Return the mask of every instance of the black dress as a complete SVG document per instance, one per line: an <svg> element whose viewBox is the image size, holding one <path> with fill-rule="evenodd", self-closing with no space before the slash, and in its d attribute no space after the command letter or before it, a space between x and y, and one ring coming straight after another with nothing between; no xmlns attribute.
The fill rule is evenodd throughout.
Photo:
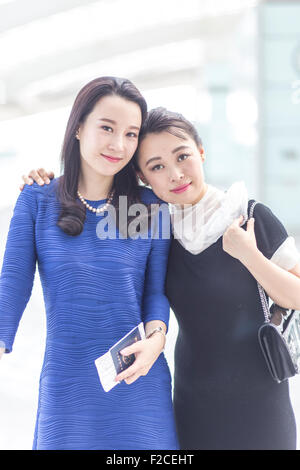
<svg viewBox="0 0 300 470"><path fill-rule="evenodd" d="M296 449L296 425L289 395L288 381L278 384L271 378L258 343L257 331L264 319L256 282L248 270L237 260L222 250L222 236L212 245L197 255L190 254L176 239L172 240L166 284L167 294L179 325L179 332L175 349L174 404L178 435L181 449L267 449ZM269 260L288 235L284 227L268 208L262 204L257 204L254 211L257 246Z"/></svg>

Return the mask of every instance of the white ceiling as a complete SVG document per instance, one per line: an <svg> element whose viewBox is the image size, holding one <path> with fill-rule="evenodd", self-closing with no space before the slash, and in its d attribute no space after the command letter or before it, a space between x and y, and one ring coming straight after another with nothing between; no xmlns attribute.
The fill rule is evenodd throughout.
<svg viewBox="0 0 300 470"><path fill-rule="evenodd" d="M142 89L161 87L166 84L189 83L201 80L201 69L209 63L230 61L235 32L240 26L241 18L259 2L254 0L184 0L125 0L53 0L49 1L33 0L0 0L0 119L6 119L69 104L81 86L89 80L101 75L116 75L129 77Z"/></svg>

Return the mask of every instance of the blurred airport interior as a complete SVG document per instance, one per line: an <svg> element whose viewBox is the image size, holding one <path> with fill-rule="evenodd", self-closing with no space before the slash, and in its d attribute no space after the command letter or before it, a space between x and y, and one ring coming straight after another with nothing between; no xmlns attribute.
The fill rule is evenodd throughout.
<svg viewBox="0 0 300 470"><path fill-rule="evenodd" d="M114 75L130 78L146 96L149 108L163 106L183 114L195 123L202 138L207 156L205 171L207 182L226 190L234 181L245 180L250 196L268 205L284 224L290 234L295 236L300 249L300 218L299 214L300 188L300 0L280 0L150 0L23 0L0 0L0 242L0 257L2 261L10 218L18 193L22 175L39 166L53 170L58 177L60 170L59 158L61 144L70 107L78 91L83 85L97 76ZM4 356L0 366L0 414L1 418L0 449L31 449L37 402L39 375L43 357L46 324L42 292L37 272L32 296L19 327L13 354ZM173 351L177 328L176 320L172 314L166 355L173 372ZM291 380L291 392L299 428L300 424L300 381L298 377Z"/></svg>

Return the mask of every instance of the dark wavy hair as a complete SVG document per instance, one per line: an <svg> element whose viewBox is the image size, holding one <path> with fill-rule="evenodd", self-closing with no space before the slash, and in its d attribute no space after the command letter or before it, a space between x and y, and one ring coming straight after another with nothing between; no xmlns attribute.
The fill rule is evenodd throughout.
<svg viewBox="0 0 300 470"><path fill-rule="evenodd" d="M117 95L123 98L139 105L141 111L143 124L147 114L147 105L145 100L139 91L132 82L126 79L114 77L99 77L86 84L79 92L73 105L66 128L61 155L61 169L62 175L59 179L57 193L61 208L57 224L63 231L69 235L75 236L80 234L83 229L86 216L86 208L77 198L77 193L80 170L80 153L79 142L75 135L79 127L91 112L96 104L102 97L110 95ZM118 173L114 177L113 185L114 193L114 197L112 202L118 212L118 206L119 196L123 195L127 196L129 205L140 201L140 193L138 180L132 160Z"/></svg>
<svg viewBox="0 0 300 470"><path fill-rule="evenodd" d="M158 134L164 132L168 132L180 138L185 139L187 135L193 139L198 146L202 145L202 141L195 126L180 113L170 111L162 107L158 107L149 111L147 117L143 123L139 136L139 145L148 134ZM136 170L140 170L138 162L139 148L137 148L133 159L133 163Z"/></svg>

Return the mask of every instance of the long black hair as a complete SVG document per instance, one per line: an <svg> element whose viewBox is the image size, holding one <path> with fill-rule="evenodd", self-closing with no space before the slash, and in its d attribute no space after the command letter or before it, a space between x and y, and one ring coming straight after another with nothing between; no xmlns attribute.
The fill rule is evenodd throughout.
<svg viewBox="0 0 300 470"><path fill-rule="evenodd" d="M139 91L132 82L126 79L114 77L99 77L86 84L79 92L73 105L66 128L61 155L61 167L62 175L59 179L57 194L61 209L57 224L65 233L74 236L78 235L82 232L86 216L86 208L77 198L78 183L80 171L80 153L79 142L76 137L76 133L80 125L84 122L86 118L92 111L97 102L104 96L117 95L135 103L139 105L141 111L143 124L147 114L147 105L145 100ZM129 161L127 165L117 174L114 177L113 185L114 193L113 203L117 211L118 207L119 196L126 195L128 199L128 204L132 204L140 201L140 196L139 185L133 162Z"/></svg>

